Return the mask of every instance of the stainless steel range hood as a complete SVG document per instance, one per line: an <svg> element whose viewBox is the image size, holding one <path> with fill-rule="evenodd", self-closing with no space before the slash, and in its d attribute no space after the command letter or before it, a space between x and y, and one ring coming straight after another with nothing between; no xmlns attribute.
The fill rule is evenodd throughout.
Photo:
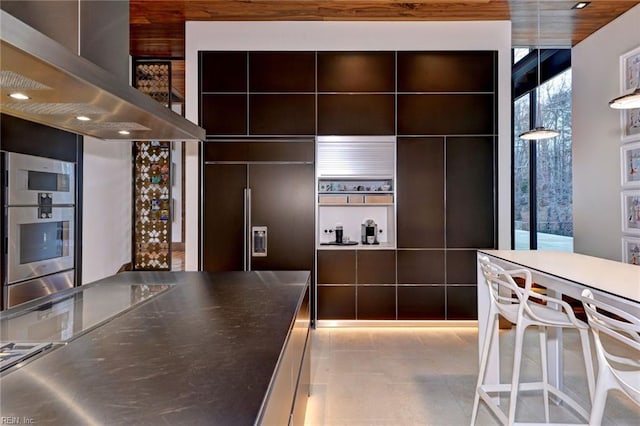
<svg viewBox="0 0 640 426"><path fill-rule="evenodd" d="M136 89L122 83L112 74L73 52L4 11L0 9L0 112L71 132L103 139L140 140L204 140L205 130L170 110ZM16 90L30 96L28 100L15 100L8 96ZM87 116L91 121L79 121L76 116ZM129 131L127 135L120 134L121 129Z"/></svg>

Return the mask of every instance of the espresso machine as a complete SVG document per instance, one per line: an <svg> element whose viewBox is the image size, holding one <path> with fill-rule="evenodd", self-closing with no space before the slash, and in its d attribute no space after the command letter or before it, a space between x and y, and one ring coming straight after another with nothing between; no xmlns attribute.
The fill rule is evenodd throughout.
<svg viewBox="0 0 640 426"><path fill-rule="evenodd" d="M368 245L374 245L379 244L377 237L378 233L378 229L377 225L374 220L370 219L366 219L361 226L361 243Z"/></svg>

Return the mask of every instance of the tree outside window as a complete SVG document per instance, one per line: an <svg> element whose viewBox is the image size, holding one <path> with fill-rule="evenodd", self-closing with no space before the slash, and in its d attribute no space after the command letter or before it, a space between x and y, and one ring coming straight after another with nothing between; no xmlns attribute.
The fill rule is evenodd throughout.
<svg viewBox="0 0 640 426"><path fill-rule="evenodd" d="M535 248L539 249L573 251L572 185L571 116L571 70L568 69L539 86L538 91L527 93L514 101L513 194L514 248L519 249ZM559 137L537 141L527 141L517 138L519 134L529 129L535 118L535 95L540 97L540 111L542 123L546 127L560 131ZM531 216L536 218L535 227L531 226ZM535 238L531 238L531 231L535 231ZM533 193L531 185L535 185ZM535 213L531 208L535 205Z"/></svg>

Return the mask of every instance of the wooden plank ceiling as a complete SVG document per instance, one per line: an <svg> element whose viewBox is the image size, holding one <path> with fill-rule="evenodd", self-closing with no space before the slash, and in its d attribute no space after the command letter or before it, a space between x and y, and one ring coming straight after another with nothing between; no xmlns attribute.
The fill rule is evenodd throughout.
<svg viewBox="0 0 640 426"><path fill-rule="evenodd" d="M514 47L537 46L538 2L540 11L540 47L571 47L640 2L628 0L592 0L588 7L580 10L572 9L578 0L436 0L327 0L321 1L296 0L130 0L130 52L133 57L184 58L184 21L263 21L267 20L346 21L368 20L387 21L447 21L512 20L512 43ZM175 81L174 86L179 93L183 93L184 81ZM178 71L179 64L174 64L174 73Z"/></svg>

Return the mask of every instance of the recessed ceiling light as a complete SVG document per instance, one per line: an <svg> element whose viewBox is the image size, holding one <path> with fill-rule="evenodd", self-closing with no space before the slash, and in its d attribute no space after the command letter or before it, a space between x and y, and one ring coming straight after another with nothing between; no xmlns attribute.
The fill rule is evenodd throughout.
<svg viewBox="0 0 640 426"><path fill-rule="evenodd" d="M130 133L129 131L125 130L120 130L118 133L122 135L129 135Z"/></svg>
<svg viewBox="0 0 640 426"><path fill-rule="evenodd" d="M591 2L578 2L571 8L574 9L582 9L588 6Z"/></svg>
<svg viewBox="0 0 640 426"><path fill-rule="evenodd" d="M30 99L30 97L22 93L16 92L14 93L9 94L9 95L11 98L19 100L26 100Z"/></svg>
<svg viewBox="0 0 640 426"><path fill-rule="evenodd" d="M81 116L77 116L76 119L80 121L88 121L92 120L90 118L86 116L80 115Z"/></svg>

